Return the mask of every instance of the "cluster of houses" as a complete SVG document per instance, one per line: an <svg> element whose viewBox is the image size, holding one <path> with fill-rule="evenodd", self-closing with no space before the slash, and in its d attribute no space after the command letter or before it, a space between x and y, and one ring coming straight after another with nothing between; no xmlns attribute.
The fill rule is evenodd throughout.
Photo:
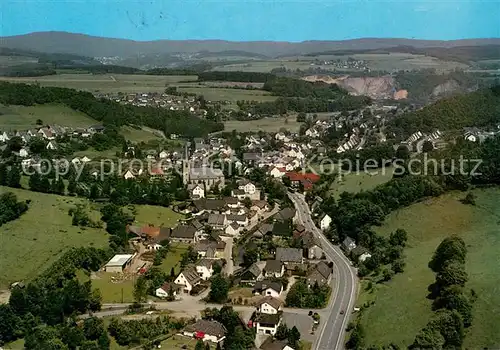
<svg viewBox="0 0 500 350"><path fill-rule="evenodd" d="M55 138L66 136L70 136L74 138L88 138L96 133L100 133L104 131L104 126L100 125L94 125L87 128L77 128L77 129L55 125L51 125L22 131L0 131L0 143L4 144L16 137L19 138L24 146L17 153L18 156L25 159L31 155L30 149L27 145L31 140L37 138L42 139L47 142L45 148L48 150L56 150L58 146ZM0 150L6 149L6 145L0 146Z"/></svg>
<svg viewBox="0 0 500 350"><path fill-rule="evenodd" d="M163 108L171 110L187 110L193 113L199 114L202 116L206 115L207 111L200 108L200 103L195 96L184 96L181 94L170 95L172 94L153 92L145 92L141 93L115 94L97 94L96 97L101 98L106 98L122 104L143 107L151 106L152 107Z"/></svg>
<svg viewBox="0 0 500 350"><path fill-rule="evenodd" d="M475 127L467 127L469 128L464 128L464 139L471 142L478 142L483 143L486 139L491 138L497 136L500 131L488 131L480 130L479 128ZM500 129L500 125L499 128L497 129Z"/></svg>

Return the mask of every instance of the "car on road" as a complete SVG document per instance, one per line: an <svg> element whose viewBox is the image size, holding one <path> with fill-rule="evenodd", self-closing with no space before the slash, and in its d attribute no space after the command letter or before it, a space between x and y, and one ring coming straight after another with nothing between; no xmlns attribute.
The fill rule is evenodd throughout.
<svg viewBox="0 0 500 350"><path fill-rule="evenodd" d="M346 312L343 310L341 310L340 313L342 315Z"/></svg>

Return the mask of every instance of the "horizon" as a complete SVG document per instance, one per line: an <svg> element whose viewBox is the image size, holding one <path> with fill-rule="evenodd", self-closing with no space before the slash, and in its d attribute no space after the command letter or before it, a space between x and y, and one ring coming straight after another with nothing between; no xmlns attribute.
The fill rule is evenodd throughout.
<svg viewBox="0 0 500 350"><path fill-rule="evenodd" d="M296 43L306 41L340 41L358 39L396 39L435 40L443 41L494 38L500 38L500 1L465 0L458 2L445 1L436 3L421 0L408 2L389 1L333 0L315 0L311 2L293 1L262 2L257 0L248 0L244 2L233 0L220 1L206 0L202 2L174 0L170 1L154 0L146 3L112 0L81 2L49 0L4 0L0 4L3 20L0 30L1 37L23 35L39 32L65 32L99 37L132 40L140 42L162 40L216 40L242 42L257 41L286 42Z"/></svg>
<svg viewBox="0 0 500 350"><path fill-rule="evenodd" d="M84 33L53 30L49 30L45 31L29 32L18 34L4 36L0 35L0 38L7 38L25 36L37 34L55 33L73 35L79 35L96 38L118 40L122 40L146 43L146 42L169 41L213 41L232 42L236 43L241 42L245 43L256 42L283 43L288 43L297 44L309 42L338 42L362 40L404 40L427 41L447 42L462 41L487 40L493 40L500 39L500 36L496 37L474 37L468 38L446 39L427 39L419 38L397 37L360 37L348 39L308 39L300 41L289 41L267 40L231 40L214 38L200 39L165 39L141 40L117 37L93 35Z"/></svg>

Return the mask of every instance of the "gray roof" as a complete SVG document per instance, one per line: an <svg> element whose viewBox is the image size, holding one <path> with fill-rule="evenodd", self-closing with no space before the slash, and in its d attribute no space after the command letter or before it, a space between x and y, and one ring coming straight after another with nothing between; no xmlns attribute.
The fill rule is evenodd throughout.
<svg viewBox="0 0 500 350"><path fill-rule="evenodd" d="M177 238L194 239L195 233L196 233L196 229L192 226L188 225L179 225L173 229L171 233L171 237L173 238Z"/></svg>
<svg viewBox="0 0 500 350"><path fill-rule="evenodd" d="M280 321L282 317L282 313L278 312L280 313L274 314L269 314L261 313L256 317L255 321L262 324L275 325L279 324Z"/></svg>
<svg viewBox="0 0 500 350"><path fill-rule="evenodd" d="M192 168L190 169L190 173L189 175L190 179L198 180L211 179L217 179L224 176L222 170L209 167L202 167L198 168Z"/></svg>
<svg viewBox="0 0 500 350"><path fill-rule="evenodd" d="M226 328L222 324L217 321L212 321L200 319L193 324L186 326L185 330L189 332L201 332L206 334L215 336L218 338L225 336L227 332Z"/></svg>
<svg viewBox="0 0 500 350"><path fill-rule="evenodd" d="M283 262L302 262L303 254L303 250L298 248L288 248L278 247L276 250L276 260Z"/></svg>
<svg viewBox="0 0 500 350"><path fill-rule="evenodd" d="M296 212L294 208L284 208L277 214L277 218L283 220L283 221L293 219L293 216L294 218Z"/></svg>
<svg viewBox="0 0 500 350"><path fill-rule="evenodd" d="M348 236L344 239L343 244L346 248L347 247L351 245L351 244L355 244L355 241L350 237Z"/></svg>
<svg viewBox="0 0 500 350"><path fill-rule="evenodd" d="M325 262L321 261L322 262L317 263L315 267L315 268L321 275L327 279L330 275L331 274L331 270L330 268Z"/></svg>
<svg viewBox="0 0 500 350"><path fill-rule="evenodd" d="M198 210L216 210L224 207L225 206L225 202L223 200L202 198L197 200L193 201L193 203L197 209Z"/></svg>
<svg viewBox="0 0 500 350"><path fill-rule="evenodd" d="M265 265L264 270L266 273L270 273L281 272L282 270L282 262L277 260L267 260Z"/></svg>
<svg viewBox="0 0 500 350"><path fill-rule="evenodd" d="M257 281L254 286L253 289L256 291L261 291L270 288L277 292L277 293L281 293L283 288L283 286L281 282L266 280L262 280L264 281Z"/></svg>
<svg viewBox="0 0 500 350"><path fill-rule="evenodd" d="M191 267L188 267L181 272L188 282L192 285L193 285L201 281L201 279L195 268Z"/></svg>
<svg viewBox="0 0 500 350"><path fill-rule="evenodd" d="M265 296L257 302L258 307L259 306L265 303L269 304L277 310L282 306L282 301L278 299L271 296Z"/></svg>
<svg viewBox="0 0 500 350"><path fill-rule="evenodd" d="M225 221L225 215L221 214L210 214L208 218L208 224L211 225L224 225Z"/></svg>
<svg viewBox="0 0 500 350"><path fill-rule="evenodd" d="M244 215L234 215L230 214L226 216L228 221L234 221L243 222L248 218Z"/></svg>
<svg viewBox="0 0 500 350"><path fill-rule="evenodd" d="M254 263L248 268L241 273L244 274L248 272L250 272L253 276L258 277L261 273L261 271L257 264Z"/></svg>
<svg viewBox="0 0 500 350"><path fill-rule="evenodd" d="M274 224L273 224L263 223L258 230L259 231L264 235L268 233L268 232L272 232L274 227Z"/></svg>

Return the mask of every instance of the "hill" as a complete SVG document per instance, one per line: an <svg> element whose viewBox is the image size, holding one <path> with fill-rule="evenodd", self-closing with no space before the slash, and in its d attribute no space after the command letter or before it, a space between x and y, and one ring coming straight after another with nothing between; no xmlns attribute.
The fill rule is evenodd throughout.
<svg viewBox="0 0 500 350"><path fill-rule="evenodd" d="M118 56L124 57L135 56L139 54L148 55L175 53L193 53L206 51L211 52L243 52L274 57L281 55L290 55L303 54L333 50L363 50L387 48L399 46L410 46L416 48L441 47L450 48L460 46L500 45L500 39L469 39L448 41L422 40L394 38L367 38L338 41L306 41L297 43L287 42L254 41L242 42L235 42L219 40L161 40L140 42L131 40L99 37L65 32L36 32L27 34L7 37L0 37L0 46L20 49L54 53L63 53L95 57Z"/></svg>

